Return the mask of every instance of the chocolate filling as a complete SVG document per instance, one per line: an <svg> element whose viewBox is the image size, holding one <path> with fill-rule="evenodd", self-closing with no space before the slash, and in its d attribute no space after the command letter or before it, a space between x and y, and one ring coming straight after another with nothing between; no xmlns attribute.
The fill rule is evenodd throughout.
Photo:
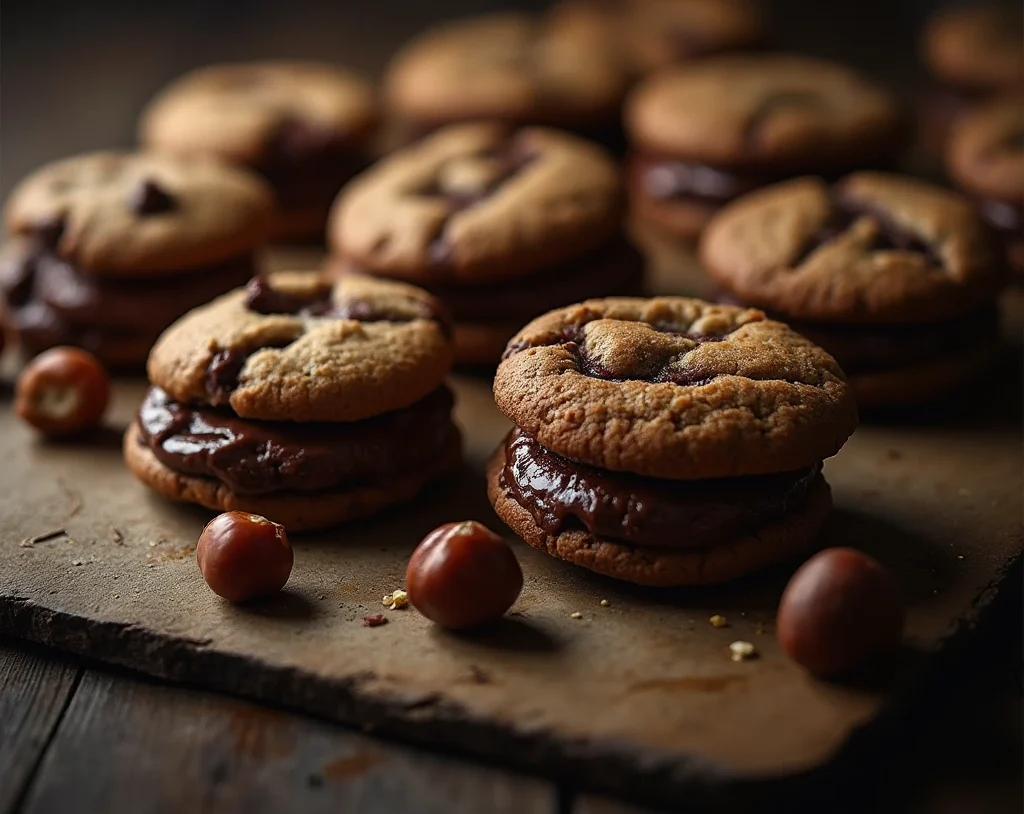
<svg viewBox="0 0 1024 814"><path fill-rule="evenodd" d="M794 472L757 476L688 481L672 481L604 470L571 461L548 450L518 428L509 435L505 444L506 460L501 476L503 485L545 532L555 535L568 530L585 529L599 539L616 540L640 546L705 548L729 542L801 506L812 483L820 476L820 464Z"/></svg>
<svg viewBox="0 0 1024 814"><path fill-rule="evenodd" d="M28 351L35 353L55 345L70 344L86 348L103 356L106 344L122 341L151 342L167 327L186 312L243 283L253 275L254 261L251 255L240 256L221 263L175 273L148 274L134 277L114 276L83 272L38 241L5 257L0 270L0 293L5 301L3 318L6 325L17 334Z"/></svg>
<svg viewBox="0 0 1024 814"><path fill-rule="evenodd" d="M693 162L638 153L630 161L629 170L634 182L647 196L659 201L691 201L714 206L720 206L757 188L778 180L778 176L765 173L744 172Z"/></svg>
<svg viewBox="0 0 1024 814"><path fill-rule="evenodd" d="M409 407L361 421L346 423L303 423L244 420L227 410L183 405L172 400L162 389L151 387L139 411L140 441L167 467L181 474L218 479L237 494L264 494L283 491L303 492L352 488L377 483L385 485L390 478L425 465L441 454L454 429L450 416L454 398L444 386Z"/></svg>

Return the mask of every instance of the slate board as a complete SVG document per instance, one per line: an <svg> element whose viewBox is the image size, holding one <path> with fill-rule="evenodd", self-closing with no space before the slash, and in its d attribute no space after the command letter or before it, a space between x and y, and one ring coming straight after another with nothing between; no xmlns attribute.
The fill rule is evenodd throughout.
<svg viewBox="0 0 1024 814"><path fill-rule="evenodd" d="M457 416L467 438L467 466L458 477L384 518L296 540L296 565L285 593L250 608L232 607L207 590L194 563L193 546L208 513L160 500L134 481L121 464L120 437L145 389L142 381L117 384L109 430L75 446L40 443L3 408L0 414L0 631L175 680L187 681L571 779L582 785L667 804L736 798L790 778L821 775L853 748L892 733L881 724L930 681L956 643L969 636L1021 551L1023 496L1019 360L1011 360L1003 385L983 389L970 411L862 428L826 469L838 505L821 544L859 546L893 567L911 598L906 653L891 670L850 685L813 681L779 652L773 633L774 609L792 565L722 588L662 591L632 588L564 564L516 543L527 581L510 617L486 632L459 636L438 630L412 610L387 612L387 626L366 628L362 616L383 611L380 598L401 585L407 556L425 532L445 521L474 518L502 530L485 499L482 463L507 429L484 380L456 376ZM728 645L739 638L755 643L760 658L742 663L730 662ZM33 544L25 540L57 527L67 534ZM730 626L715 630L707 620L715 612L727 616Z"/></svg>

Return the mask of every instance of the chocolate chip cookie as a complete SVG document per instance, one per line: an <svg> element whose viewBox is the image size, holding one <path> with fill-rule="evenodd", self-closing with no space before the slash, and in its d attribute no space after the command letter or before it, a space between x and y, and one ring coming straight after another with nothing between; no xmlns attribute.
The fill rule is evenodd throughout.
<svg viewBox="0 0 1024 814"><path fill-rule="evenodd" d="M685 242L695 239L711 217L726 203L760 186L798 174L813 172L834 178L851 168L889 164L901 146L903 129L898 107L892 96L852 70L838 64L814 58L782 54L719 57L657 73L642 83L627 100L626 127L634 153L629 171L630 201L638 217Z"/></svg>
<svg viewBox="0 0 1024 814"><path fill-rule="evenodd" d="M958 186L975 201L982 216L1005 240L1009 265L1018 277L1024 280L1024 95L1012 95L981 105L963 116L954 127L947 145L946 162L948 173Z"/></svg>
<svg viewBox="0 0 1024 814"><path fill-rule="evenodd" d="M453 360L447 321L440 304L426 292L404 284L357 276L334 282L315 274L283 273L253 279L248 285L190 313L165 332L150 355L148 371L152 386L124 442L125 461L138 478L163 496L220 510L243 510L265 515L294 531L316 529L371 514L411 498L431 482L458 467L461 454L460 434L451 419L452 395L442 384Z"/></svg>
<svg viewBox="0 0 1024 814"><path fill-rule="evenodd" d="M262 175L274 189L278 205L276 235L281 238L304 238L322 235L327 209L343 183L369 162L369 145L377 119L375 98L370 84L351 72L332 65L312 62L258 62L206 66L185 75L160 92L145 109L139 124L139 139L145 147L161 152L185 155L209 155L250 168Z"/></svg>
<svg viewBox="0 0 1024 814"><path fill-rule="evenodd" d="M29 354L64 343L88 349L108 365L140 368L158 334L186 311L243 283L255 273L254 252L266 241L272 228L273 206L271 193L258 176L208 160L191 160L147 154L101 152L69 158L43 167L19 183L9 198L4 218L10 240L0 261L0 289L4 302L1 320Z"/></svg>
<svg viewBox="0 0 1024 814"><path fill-rule="evenodd" d="M970 202L956 194L907 177L863 171L831 185L817 178L797 179L754 192L725 208L707 227L700 244L700 258L713 277L736 300L765 308L833 353L846 372L862 406L885 406L928 402L955 390L987 366L999 347L994 302L1006 276L993 236L981 221Z"/></svg>
<svg viewBox="0 0 1024 814"><path fill-rule="evenodd" d="M507 341L522 324L547 309L589 296L640 293L643 274L643 259L622 234L623 192L619 171L610 156L599 147L561 131L480 123L450 126L387 157L348 185L336 203L329 227L333 270L340 274L356 272L403 279L422 285L441 299L454 317L457 360L467 364L496 364Z"/></svg>
<svg viewBox="0 0 1024 814"><path fill-rule="evenodd" d="M450 123L486 119L518 124L537 124L565 128L608 143L620 141L619 107L626 88L627 76L615 53L596 47L585 29L550 18L508 13L472 18L441 24L418 35L394 56L383 79L386 103L407 138L413 138Z"/></svg>
<svg viewBox="0 0 1024 814"><path fill-rule="evenodd" d="M1000 94L1020 90L1024 85L1024 49L1021 42L1024 17L1019 3L996 2L956 6L940 11L929 20L922 33L920 43L921 58L934 79L922 97L919 113L922 144L935 155L942 156L950 129L958 117L979 102Z"/></svg>
<svg viewBox="0 0 1024 814"><path fill-rule="evenodd" d="M820 462L838 451L857 425L855 402L838 365L824 350L757 310L710 304L699 300L667 297L648 300L626 298L593 300L551 312L527 325L509 344L495 378L494 395L500 409L516 426L488 463L489 496L499 516L531 545L600 573L641 584L678 585L723 582L802 552L823 526L832 502Z"/></svg>

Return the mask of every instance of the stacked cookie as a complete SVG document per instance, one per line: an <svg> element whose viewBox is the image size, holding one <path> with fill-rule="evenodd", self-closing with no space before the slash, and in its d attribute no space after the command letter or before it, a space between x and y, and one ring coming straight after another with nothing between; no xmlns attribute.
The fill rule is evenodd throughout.
<svg viewBox="0 0 1024 814"><path fill-rule="evenodd" d="M278 205L275 235L281 238L303 238L321 236L329 206L344 183L367 164L377 116L372 86L357 76L333 65L310 62L261 62L207 66L180 77L153 99L140 118L139 135L144 148L182 156L211 156L250 168L265 178L274 190Z"/></svg>
<svg viewBox="0 0 1024 814"><path fill-rule="evenodd" d="M574 20L506 13L444 23L419 34L392 58L384 78L384 97L403 141L414 139L444 125L459 122L489 119L518 125L535 124L565 128L598 140L616 144L620 141L619 108L626 86L627 76L616 55L595 45L586 26L578 26Z"/></svg>
<svg viewBox="0 0 1024 814"><path fill-rule="evenodd" d="M963 116L954 127L946 149L946 164L948 173L961 189L974 199L982 216L1004 240L1010 269L1020 278L1024 280L1024 95L1005 97L980 106Z"/></svg>
<svg viewBox="0 0 1024 814"><path fill-rule="evenodd" d="M639 293L643 274L642 258L622 234L623 191L619 173L610 156L597 146L560 131L538 128L511 129L499 124L453 125L389 156L353 181L341 194L332 214L329 235L335 256L331 268L342 274L356 272L405 279L423 286L440 298L454 317L457 361L466 364L496 364L507 341L523 323L548 309L590 296Z"/></svg>
<svg viewBox="0 0 1024 814"><path fill-rule="evenodd" d="M902 176L868 172L851 175L831 186L820 179L802 178L755 192L726 208L706 229L699 248L702 262L731 298L775 313L833 354L846 371L861 406L893 406L928 402L955 391L986 369L999 350L995 298L1004 282L1005 268L993 238L968 201L951 192Z"/></svg>
<svg viewBox="0 0 1024 814"><path fill-rule="evenodd" d="M47 165L24 180L10 195L5 213L7 230L11 238L0 266L0 291L3 297L2 324L31 355L57 345L76 345L91 351L103 362L114 367L141 367L160 332L188 310L243 283L256 272L254 253L271 234L273 207L271 193L259 179L246 172L204 160L191 161L156 155L104 152L79 156Z"/></svg>
<svg viewBox="0 0 1024 814"><path fill-rule="evenodd" d="M902 127L898 106L893 96L843 65L804 56L779 54L719 57L653 74L634 91L627 103L626 126L633 153L629 174L631 206L639 219L684 242L692 241L722 206L757 187L799 174L812 173L834 178L852 169L893 163L902 143Z"/></svg>
<svg viewBox="0 0 1024 814"><path fill-rule="evenodd" d="M856 408L840 368L828 354L781 323L767 320L761 312L680 298L632 299L593 300L554 311L528 324L510 343L495 378L494 395L500 410L517 426L488 463L488 493L498 515L529 544L599 573L646 585L683 585L722 582L762 568L803 551L823 526L831 505L829 489L821 474L821 461L837 452L856 426Z"/></svg>
<svg viewBox="0 0 1024 814"><path fill-rule="evenodd" d="M319 528L371 514L415 496L427 484L460 465L460 434L451 419L452 395L442 384L453 360L447 325L438 301L421 290L397 283L357 277L333 283L316 275L282 273L259 279L194 311L170 328L153 349L147 368L152 385L123 443L126 464L142 482L166 497L221 510L239 510L262 514L294 531Z"/></svg>

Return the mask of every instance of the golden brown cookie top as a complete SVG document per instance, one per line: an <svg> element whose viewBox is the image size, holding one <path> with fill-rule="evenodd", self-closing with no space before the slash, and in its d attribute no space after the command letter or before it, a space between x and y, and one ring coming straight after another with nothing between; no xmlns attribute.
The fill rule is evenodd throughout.
<svg viewBox="0 0 1024 814"><path fill-rule="evenodd" d="M150 380L177 401L193 404L227 405L243 418L291 421L354 421L411 405L441 385L453 362L446 318L437 299L410 285L352 275L333 281L312 273L279 273L253 282L189 313L166 331L153 348L147 367Z"/></svg>
<svg viewBox="0 0 1024 814"><path fill-rule="evenodd" d="M946 162L949 173L960 186L976 195L1004 201L1018 207L1024 206L1024 95L1015 95L996 100L965 113L955 124L947 145Z"/></svg>
<svg viewBox="0 0 1024 814"><path fill-rule="evenodd" d="M212 154L233 162L260 166L274 150L287 150L289 139L316 140L339 149L360 147L369 135L377 116L373 89L368 82L348 70L327 63L282 61L210 65L190 72L171 83L151 101L141 116L139 127L140 141L148 148L176 154Z"/></svg>
<svg viewBox="0 0 1024 814"><path fill-rule="evenodd" d="M851 175L831 186L816 178L796 179L756 191L724 208L707 227L700 242L700 259L715 279L743 301L795 319L856 323L912 323L936 321L967 313L990 301L1003 282L1004 270L989 232L980 221L971 203L954 193L911 178L883 173L864 172Z"/></svg>
<svg viewBox="0 0 1024 814"><path fill-rule="evenodd" d="M510 343L493 383L496 402L506 417L551 450L565 457L603 468L662 478L697 479L782 472L809 466L836 453L857 425L856 409L842 372L831 356L781 323L767 320L761 311L709 304L695 299L665 297L650 299L615 298L590 301L551 312L529 323Z"/></svg>
<svg viewBox="0 0 1024 814"><path fill-rule="evenodd" d="M129 276L155 272L185 271L249 253L268 238L273 214L272 194L263 182L251 173L209 160L186 160L173 157L138 153L98 152L68 158L44 166L21 181L8 199L5 215L7 232L38 239L80 271L100 275Z"/></svg>
<svg viewBox="0 0 1024 814"><path fill-rule="evenodd" d="M1018 87L1024 82L1024 48L1022 44L1022 30L1024 23L1020 4L1011 1L958 6L941 11L930 19L921 37L921 54L926 65L939 80L955 88L986 91Z"/></svg>
<svg viewBox="0 0 1024 814"><path fill-rule="evenodd" d="M810 57L784 54L757 54L744 56L722 56L656 73L643 82L629 98L625 116L630 137L641 150L661 155L728 166L769 165L773 167L811 168L854 165L861 161L886 159L899 142L901 126L897 104L891 95L846 66Z"/></svg>
<svg viewBox="0 0 1024 814"><path fill-rule="evenodd" d="M486 119L560 126L583 126L614 117L626 87L626 75L616 56L593 46L591 41L571 27L550 24L543 18L509 12L443 23L418 35L394 56L384 78L384 91L387 103L399 117L426 123Z"/></svg>
<svg viewBox="0 0 1024 814"><path fill-rule="evenodd" d="M420 142L393 153L350 183L336 202L328 231L334 250L368 270L411 279L493 279L522 275L596 247L620 230L624 203L621 176L611 157L597 146L563 132L539 128L512 130L497 124L470 124L449 126Z"/></svg>

